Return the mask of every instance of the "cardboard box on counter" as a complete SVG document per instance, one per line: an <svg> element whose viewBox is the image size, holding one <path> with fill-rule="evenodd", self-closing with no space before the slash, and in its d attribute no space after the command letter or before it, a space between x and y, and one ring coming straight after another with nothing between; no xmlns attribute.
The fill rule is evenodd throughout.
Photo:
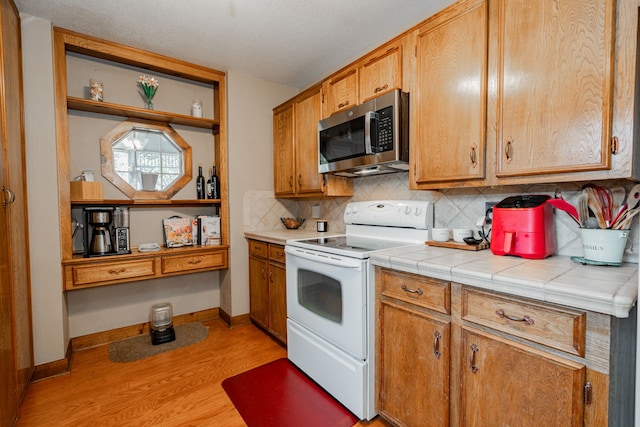
<svg viewBox="0 0 640 427"><path fill-rule="evenodd" d="M103 182L85 181L71 181L70 184L70 195L71 201L100 201L104 199L103 190Z"/></svg>

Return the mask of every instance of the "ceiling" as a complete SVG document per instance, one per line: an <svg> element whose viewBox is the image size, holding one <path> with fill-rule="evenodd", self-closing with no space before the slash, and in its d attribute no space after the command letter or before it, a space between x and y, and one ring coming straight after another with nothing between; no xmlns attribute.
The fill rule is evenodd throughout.
<svg viewBox="0 0 640 427"><path fill-rule="evenodd" d="M14 0L20 12L50 20L56 26L224 71L231 70L300 89L306 88L444 8L456 0L179 0Z"/></svg>

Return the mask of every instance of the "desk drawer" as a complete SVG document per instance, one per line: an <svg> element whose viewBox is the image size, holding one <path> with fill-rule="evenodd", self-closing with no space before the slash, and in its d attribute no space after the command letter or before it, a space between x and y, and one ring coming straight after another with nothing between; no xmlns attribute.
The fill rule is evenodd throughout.
<svg viewBox="0 0 640 427"><path fill-rule="evenodd" d="M579 356L584 357L586 342L586 312L552 306L547 304L534 302L504 295L498 295L468 288L463 288L462 295L462 319L471 322L485 326Z"/></svg>
<svg viewBox="0 0 640 427"><path fill-rule="evenodd" d="M446 314L450 314L450 282L407 273L404 273L382 269L379 279L382 295L404 301Z"/></svg>
<svg viewBox="0 0 640 427"><path fill-rule="evenodd" d="M99 264L94 264L83 266L73 266L72 270L73 286L93 285L105 282L111 282L121 280L139 278L150 278L156 275L155 263L153 259L146 259L144 260L128 261Z"/></svg>
<svg viewBox="0 0 640 427"><path fill-rule="evenodd" d="M178 256L163 257L161 263L162 274L185 272L191 270L211 270L219 268L224 268L226 265L226 251L212 253L188 255Z"/></svg>

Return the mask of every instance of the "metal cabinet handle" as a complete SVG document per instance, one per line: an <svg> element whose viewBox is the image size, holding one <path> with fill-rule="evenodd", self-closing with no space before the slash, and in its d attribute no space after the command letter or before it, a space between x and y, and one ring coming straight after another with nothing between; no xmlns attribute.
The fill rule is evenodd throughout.
<svg viewBox="0 0 640 427"><path fill-rule="evenodd" d="M202 259L191 259L186 262L191 265L196 265L201 263L202 261Z"/></svg>
<svg viewBox="0 0 640 427"><path fill-rule="evenodd" d="M415 293L419 296L423 295L423 291L419 288L418 287L415 291L414 289L410 289L405 285L403 284L401 287L402 290L408 293Z"/></svg>
<svg viewBox="0 0 640 427"><path fill-rule="evenodd" d="M264 267L263 269L262 267L261 274L263 279L266 280L265 271Z"/></svg>
<svg viewBox="0 0 640 427"><path fill-rule="evenodd" d="M470 160L473 168L474 167L475 168L476 167L478 163L477 158L477 146L476 144L472 144L470 148Z"/></svg>
<svg viewBox="0 0 640 427"><path fill-rule="evenodd" d="M301 187L302 185L302 177L301 173L298 177L298 186Z"/></svg>
<svg viewBox="0 0 640 427"><path fill-rule="evenodd" d="M107 272L112 275L118 275L118 274L126 272L126 267L125 269L124 267L118 270L111 269Z"/></svg>
<svg viewBox="0 0 640 427"><path fill-rule="evenodd" d="M434 355L438 360L441 356L440 347L440 341L442 337L439 331L434 332L434 346L433 344L434 350Z"/></svg>
<svg viewBox="0 0 640 427"><path fill-rule="evenodd" d="M470 347L472 353L470 359L470 369L472 373L477 373L479 369L479 368L476 364L475 356L476 354L479 350L478 346L476 344L472 344Z"/></svg>
<svg viewBox="0 0 640 427"><path fill-rule="evenodd" d="M613 155L617 155L619 151L619 140L617 136L613 136L611 140L611 152Z"/></svg>
<svg viewBox="0 0 640 427"><path fill-rule="evenodd" d="M509 164L512 160L512 143L514 142L512 137L508 137L505 142L506 142L505 151L505 162Z"/></svg>
<svg viewBox="0 0 640 427"><path fill-rule="evenodd" d="M288 183L291 188L293 188L293 176L290 176L289 179Z"/></svg>
<svg viewBox="0 0 640 427"><path fill-rule="evenodd" d="M534 320L528 316L526 315L522 317L521 318L506 314L503 309L500 309L495 312L498 317L503 318L505 318L512 321L519 322L523 322L527 325L529 325L529 326L534 324Z"/></svg>
<svg viewBox="0 0 640 427"><path fill-rule="evenodd" d="M338 107L340 109L345 107L349 105L349 101L345 101L345 102L339 104Z"/></svg>
<svg viewBox="0 0 640 427"><path fill-rule="evenodd" d="M374 93L378 93L387 89L388 88L388 84L383 85L385 86L375 88L374 91Z"/></svg>
<svg viewBox="0 0 640 427"><path fill-rule="evenodd" d="M8 189L3 187L3 193L4 191L7 195L7 196L3 201L3 207L7 207L8 204L10 204L14 203L15 199L15 195L12 191Z"/></svg>
<svg viewBox="0 0 640 427"><path fill-rule="evenodd" d="M270 282L274 283L272 282L274 282L273 277L273 271L270 271L269 274L269 278Z"/></svg>

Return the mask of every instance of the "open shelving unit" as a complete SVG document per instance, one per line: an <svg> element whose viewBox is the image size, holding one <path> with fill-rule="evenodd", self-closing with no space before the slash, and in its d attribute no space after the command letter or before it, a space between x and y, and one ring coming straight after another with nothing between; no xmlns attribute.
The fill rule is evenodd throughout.
<svg viewBox="0 0 640 427"><path fill-rule="evenodd" d="M166 276L229 268L229 220L227 170L226 111L226 73L135 48L107 41L59 28L54 28L54 67L59 198L60 232L64 290L68 290L150 279ZM149 121L162 124L186 126L191 128L210 130L214 146L212 162L216 165L220 184L220 198L203 200L187 199L144 199L110 198L102 200L71 200L69 184L72 179L70 170L69 111L75 111ZM72 207L123 206L149 208L216 207L221 220L221 245L170 249L163 248L156 253L140 252L133 246L131 254L86 258L73 254ZM108 61L124 68L135 67L151 73L160 73L212 88L214 118L200 118L172 112L146 109L135 106L109 102L101 102L68 95L67 59L70 53L79 55L97 63Z"/></svg>

